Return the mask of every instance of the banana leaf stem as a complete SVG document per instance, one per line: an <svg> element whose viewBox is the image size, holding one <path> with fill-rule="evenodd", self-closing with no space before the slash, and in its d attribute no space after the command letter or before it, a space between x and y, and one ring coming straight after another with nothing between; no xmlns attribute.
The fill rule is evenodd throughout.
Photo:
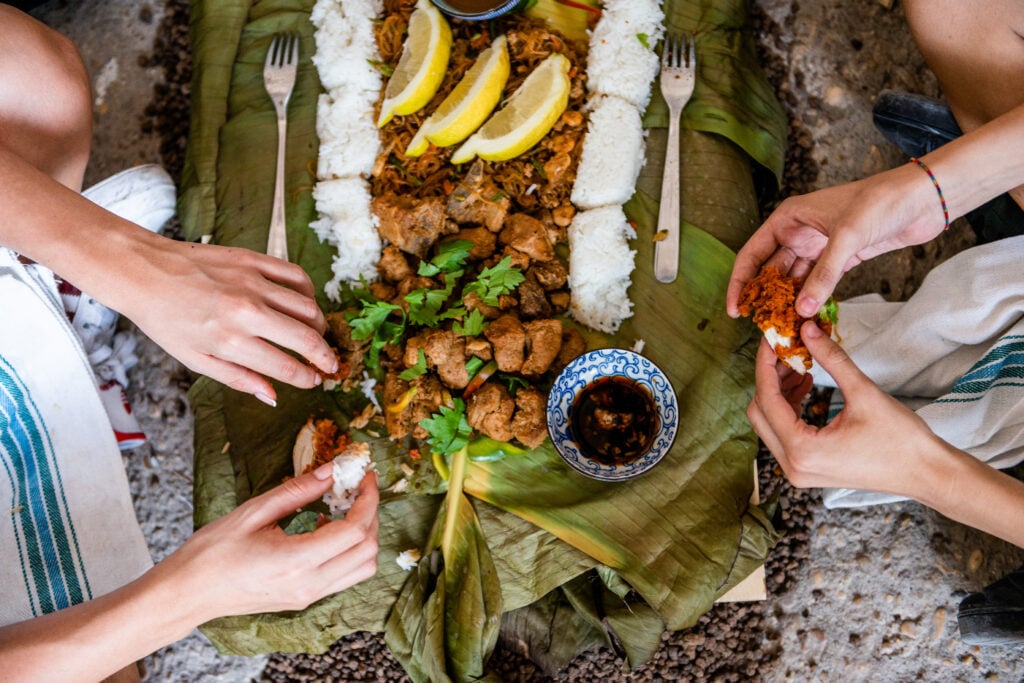
<svg viewBox="0 0 1024 683"><path fill-rule="evenodd" d="M441 546L442 553L447 562L452 556L451 551L453 539L457 524L459 506L466 503L463 499L463 486L466 474L468 459L468 446L464 446L452 455L450 474L446 496L446 517Z"/></svg>

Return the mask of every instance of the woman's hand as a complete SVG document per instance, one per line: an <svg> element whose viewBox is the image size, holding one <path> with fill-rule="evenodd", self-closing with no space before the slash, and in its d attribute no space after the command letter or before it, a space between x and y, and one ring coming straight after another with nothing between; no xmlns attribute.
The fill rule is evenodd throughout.
<svg viewBox="0 0 1024 683"><path fill-rule="evenodd" d="M109 283L115 291L106 293L111 304L136 323L143 332L193 371L203 374L271 404L277 397L268 377L302 388L314 387L321 381L317 368L328 374L336 370L337 357L323 338L326 325L309 278L299 266L246 249L187 243L144 234L139 230L132 248L140 252L133 269L125 267L121 284ZM286 352L294 351L309 364Z"/></svg>
<svg viewBox="0 0 1024 683"><path fill-rule="evenodd" d="M804 317L812 317L829 297L843 274L861 262L885 252L928 241L943 230L944 220L934 187L921 169L905 165L868 178L785 200L738 252L727 292L727 313L737 318L739 295L744 285L765 265L775 265L785 272L807 278L797 300L797 311Z"/></svg>
<svg viewBox="0 0 1024 683"><path fill-rule="evenodd" d="M919 416L882 391L855 366L843 349L822 333L813 322L806 322L801 330L801 337L814 358L836 381L843 394L845 407L829 424L819 429L801 420L801 401L810 389L810 375L801 376L779 362L768 344L762 340L756 360L756 392L747 412L754 429L777 460L791 483L799 487L843 487L887 492L912 497L921 496L922 466L931 460L930 453L941 452L947 444L937 437Z"/></svg>
<svg viewBox="0 0 1024 683"><path fill-rule="evenodd" d="M345 589L375 575L378 546L378 494L376 473L368 473L361 482L357 500L343 519L331 521L308 533L288 535L275 523L282 517L319 498L332 486L332 462L311 473L298 477L246 502L227 515L198 530L180 549L154 568L155 573L175 576L175 582L184 583L181 590L197 597L195 604L207 612L206 618L262 612L303 609L317 600Z"/></svg>

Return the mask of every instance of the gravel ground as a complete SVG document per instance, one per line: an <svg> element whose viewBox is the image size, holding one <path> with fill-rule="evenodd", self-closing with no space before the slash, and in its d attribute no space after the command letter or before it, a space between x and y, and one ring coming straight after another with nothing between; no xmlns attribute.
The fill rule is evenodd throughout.
<svg viewBox="0 0 1024 683"><path fill-rule="evenodd" d="M667 634L651 663L627 673L608 649L585 653L551 680L513 651L501 647L492 661L507 681L751 681L1018 681L1024 679L1022 648L969 648L958 640L955 609L960 598L1024 563L1024 552L909 503L852 511L825 511L817 492L790 488L767 454L760 455L760 479L766 494L781 493L779 527L787 532L767 562L768 599L757 603L717 605L690 630ZM877 0L754 0L754 12L765 68L790 116L790 144L783 195L804 192L888 168L904 161L870 125L870 108L874 95L884 87L937 95L937 84L912 45L898 1L892 9ZM33 13L77 41L96 83L96 153L86 181L94 182L131 164L159 161L178 177L188 131L187 0L81 0L53 0ZM130 397L150 443L125 455L139 516L156 561L167 555L191 533L192 418L185 393L190 381L184 368L143 337L140 364L131 374ZM324 656L220 657L204 637L197 633L146 658L146 681L403 681L402 671L375 634L358 634L343 639ZM972 243L971 230L961 221L934 243L881 257L852 271L839 287L842 297L875 290L896 301L910 295L930 267ZM766 198L766 211L778 199Z"/></svg>

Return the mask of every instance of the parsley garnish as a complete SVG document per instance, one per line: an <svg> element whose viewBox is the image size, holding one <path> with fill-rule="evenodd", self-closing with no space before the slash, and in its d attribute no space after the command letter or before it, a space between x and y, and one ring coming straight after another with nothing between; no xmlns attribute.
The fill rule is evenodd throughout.
<svg viewBox="0 0 1024 683"><path fill-rule="evenodd" d="M415 364L399 374L399 378L406 381L410 381L421 376L427 372L427 363L424 350L421 347L418 351L418 359Z"/></svg>
<svg viewBox="0 0 1024 683"><path fill-rule="evenodd" d="M454 398L452 407L442 406L439 412L423 420L418 424L430 434L427 440L434 453L451 454L468 445L472 431L465 414L465 403L460 399Z"/></svg>
<svg viewBox="0 0 1024 683"><path fill-rule="evenodd" d="M450 297L459 278L462 274L461 270L453 272L444 275L446 287L442 289L418 289L411 292L404 297L409 304L408 319L414 324L423 326L436 327L442 318L439 314L443 305Z"/></svg>
<svg viewBox="0 0 1024 683"><path fill-rule="evenodd" d="M436 256L428 262L424 261L420 263L418 274L427 277L432 277L440 273L448 273L462 269L473 247L473 243L466 240L456 240L440 245Z"/></svg>
<svg viewBox="0 0 1024 683"><path fill-rule="evenodd" d="M372 303L362 300L363 309L357 314L346 314L346 318L352 330L351 335L354 340L359 341L371 339L370 350L367 365L372 368L379 367L379 353L386 345L399 343L405 328L405 315L400 306L382 301ZM394 310L402 314L402 319L400 323L388 321L388 317Z"/></svg>
<svg viewBox="0 0 1024 683"><path fill-rule="evenodd" d="M511 266L511 257L507 256L496 265L482 270L476 281L467 284L463 290L463 297L470 293L476 293L487 306L499 306L498 298L515 290L525 279L520 270Z"/></svg>
<svg viewBox="0 0 1024 683"><path fill-rule="evenodd" d="M636 35L641 44L647 49L651 49L649 42L649 36L645 33L638 33Z"/></svg>
<svg viewBox="0 0 1024 683"><path fill-rule="evenodd" d="M459 322L454 323L452 329L455 334L463 336L478 336L483 330L485 326L485 320L482 312L478 309L473 309ZM462 312L465 313L465 308Z"/></svg>

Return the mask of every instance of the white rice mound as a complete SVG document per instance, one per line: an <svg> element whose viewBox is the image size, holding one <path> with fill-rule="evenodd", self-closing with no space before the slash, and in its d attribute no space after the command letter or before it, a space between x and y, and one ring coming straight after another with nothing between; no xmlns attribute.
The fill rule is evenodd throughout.
<svg viewBox="0 0 1024 683"><path fill-rule="evenodd" d="M591 101L589 116L588 131L584 139L577 177L572 190L571 202L579 208L585 210L610 205L627 203L633 193L636 182L645 159L645 133L643 129L639 110L626 101L614 96L601 96Z"/></svg>
<svg viewBox="0 0 1024 683"><path fill-rule="evenodd" d="M347 512L352 506L355 501L359 485L365 475L372 468L372 461L369 444L361 442L353 442L333 459L333 488L324 495L323 500L328 505L332 516L336 516Z"/></svg>
<svg viewBox="0 0 1024 683"><path fill-rule="evenodd" d="M621 207L632 195L645 158L645 138L641 118L651 96L651 84L658 71L659 61L653 49L664 35L661 0L605 0L600 20L590 36L587 70L589 123L571 199L579 210L569 229L570 253L569 261L571 298L570 313L577 321L591 328L608 333L616 332L623 321L632 315L632 304L628 295L636 252L629 248L629 240L637 238Z"/></svg>
<svg viewBox="0 0 1024 683"><path fill-rule="evenodd" d="M651 97L651 82L659 72L659 58L653 49L664 35L663 14L660 0L607 0L604 4L601 19L592 31L589 46L587 72L589 90L600 95L614 95L629 102L642 112L646 109Z"/></svg>
<svg viewBox="0 0 1024 683"><path fill-rule="evenodd" d="M324 287L328 296L335 300L339 297L341 283L359 282L361 277L368 281L376 277L376 267L382 248L381 239L377 230L378 219L371 209L371 198L366 181L359 176L318 181L314 187L313 196L316 208L320 218L309 224L320 239L336 247L338 251L332 264L334 278Z"/></svg>
<svg viewBox="0 0 1024 683"><path fill-rule="evenodd" d="M372 64L380 60L374 35L374 23L383 11L382 0L316 0L311 12L317 50L312 59L326 92L318 100L316 129L320 142L314 198L319 216L310 226L321 240L335 247L338 251L332 264L333 279L324 286L329 299L339 300L342 285L353 285L376 279L382 243L377 230L377 221L370 209L371 196L368 178L380 149L379 135L373 124L373 107L383 86L382 76Z"/></svg>
<svg viewBox="0 0 1024 683"><path fill-rule="evenodd" d="M629 248L628 240L636 238L636 233L629 224L621 206L615 205L577 212L568 230L570 248L569 263L569 284L572 292L570 308L573 317L594 329L608 333L616 331L623 320L632 316L632 303L627 293L634 264L635 251Z"/></svg>

